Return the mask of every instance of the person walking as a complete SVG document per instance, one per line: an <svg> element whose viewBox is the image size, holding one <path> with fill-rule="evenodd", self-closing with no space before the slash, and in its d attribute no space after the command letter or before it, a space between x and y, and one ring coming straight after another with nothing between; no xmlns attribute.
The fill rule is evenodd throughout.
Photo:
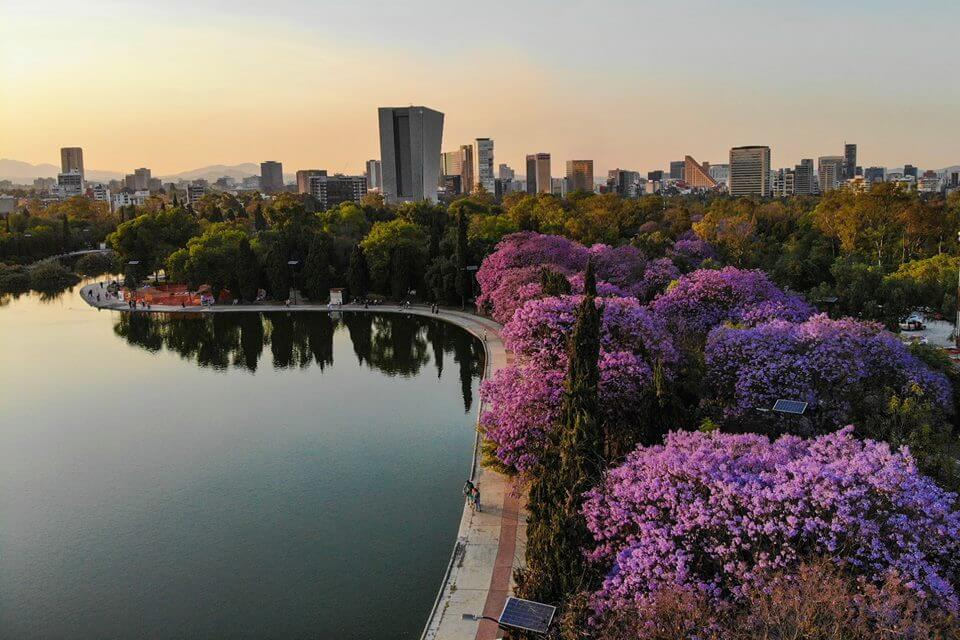
<svg viewBox="0 0 960 640"><path fill-rule="evenodd" d="M469 478L465 483L462 490L463 496L467 500L470 507L473 508L473 498L472 496L475 486Z"/></svg>
<svg viewBox="0 0 960 640"><path fill-rule="evenodd" d="M480 491L478 486L474 486L473 491L473 507L476 512L482 512L481 503Z"/></svg>

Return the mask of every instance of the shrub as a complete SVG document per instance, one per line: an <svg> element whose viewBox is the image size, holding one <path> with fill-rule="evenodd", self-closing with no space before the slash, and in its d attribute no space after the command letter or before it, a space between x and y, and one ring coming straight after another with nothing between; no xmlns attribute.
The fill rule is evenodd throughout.
<svg viewBox="0 0 960 640"><path fill-rule="evenodd" d="M27 272L31 288L40 291L49 291L71 286L80 281L78 276L55 260L47 260L36 264L28 268Z"/></svg>

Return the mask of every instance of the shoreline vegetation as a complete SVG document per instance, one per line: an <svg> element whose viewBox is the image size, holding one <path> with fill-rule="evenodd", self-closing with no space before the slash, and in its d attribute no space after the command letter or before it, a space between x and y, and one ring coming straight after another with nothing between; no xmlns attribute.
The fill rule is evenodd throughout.
<svg viewBox="0 0 960 640"><path fill-rule="evenodd" d="M960 195L932 200L884 183L863 194L845 190L782 200L683 197L625 200L615 196L575 193L565 198L512 194L499 204L482 191L444 206L417 202L389 208L377 196L318 212L310 198L284 193L270 199L212 194L191 208L161 201L122 214L105 238L131 287L163 272L171 280L250 302L262 288L270 299L286 300L295 289L321 304L335 286L357 300L372 296L465 307L468 302L503 326L502 340L514 359L483 384L483 461L530 492L525 567L515 573L518 595L559 607L551 638L712 638L726 640L760 636L836 639L952 637L960 633L960 531L957 369L941 349L905 344L890 332L913 310L951 319L956 312ZM786 607L820 580L836 599L817 607ZM779 398L805 403L804 412L790 415L771 410Z"/></svg>

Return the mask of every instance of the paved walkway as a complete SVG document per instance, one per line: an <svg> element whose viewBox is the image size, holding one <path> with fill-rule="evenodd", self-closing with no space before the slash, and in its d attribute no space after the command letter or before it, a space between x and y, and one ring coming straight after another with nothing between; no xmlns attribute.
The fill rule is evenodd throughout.
<svg viewBox="0 0 960 640"><path fill-rule="evenodd" d="M496 624L486 620L479 622L463 620L463 614L477 614L497 618L513 586L512 573L523 562L526 540L525 497L515 495L510 481L507 477L479 465L480 439L478 432L470 474L481 493L483 511L478 513L465 506L456 541L439 591L420 640L492 640L501 637ZM460 311L441 308L439 315L430 313L429 308L420 306L378 305L364 309L362 305L344 305L331 309L337 311L396 312L438 317L461 327L485 342L486 356L485 378L491 376L511 360L500 338L500 325L492 320ZM219 305L212 307L182 307L169 305L154 305L149 309L138 309L136 313L147 312L198 314L224 312L257 311L326 312L332 310L326 305L257 305ZM91 306L130 312L126 303L107 296L105 287L94 284L81 288L81 295ZM481 401L478 408L478 419L486 407ZM450 489L460 491L460 486Z"/></svg>

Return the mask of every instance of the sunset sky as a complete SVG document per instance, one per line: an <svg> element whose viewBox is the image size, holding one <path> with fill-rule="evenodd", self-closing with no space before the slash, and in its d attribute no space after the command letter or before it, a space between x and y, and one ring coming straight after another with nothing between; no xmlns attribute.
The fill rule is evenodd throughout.
<svg viewBox="0 0 960 640"><path fill-rule="evenodd" d="M459 3L423 1L169 0L165 2L0 0L0 158L58 164L60 146L83 146L87 169L126 171L145 165L159 175L216 163L279 160L287 173L307 167L358 174L367 158L379 157L375 108L387 105L423 104L446 113L445 150L479 137L493 137L496 159L521 171L524 153L551 151L557 176L568 158L594 158L597 176L616 166L647 172L689 153L702 161L725 162L730 145L770 144L774 166L794 165L800 158L841 153L844 140L859 143L861 164L895 166L908 162L930 169L960 163L960 89L954 3L946 0L810 2L687 0L682 2L612 1L540 1Z"/></svg>

